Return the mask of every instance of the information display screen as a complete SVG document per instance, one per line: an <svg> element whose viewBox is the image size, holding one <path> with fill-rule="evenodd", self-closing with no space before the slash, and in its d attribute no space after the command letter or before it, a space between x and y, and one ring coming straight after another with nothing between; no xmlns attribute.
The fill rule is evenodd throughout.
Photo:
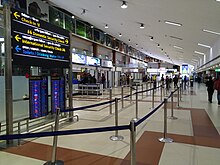
<svg viewBox="0 0 220 165"><path fill-rule="evenodd" d="M86 64L86 56L84 55L79 54L75 53L72 53L72 62L78 64Z"/></svg>
<svg viewBox="0 0 220 165"><path fill-rule="evenodd" d="M104 67L109 67L109 68L113 67L112 61L104 60L102 58L101 62L101 66Z"/></svg>
<svg viewBox="0 0 220 165"><path fill-rule="evenodd" d="M52 113L56 113L57 108L60 108L60 111L63 111L65 108L65 78L63 77L51 77L51 103Z"/></svg>
<svg viewBox="0 0 220 165"><path fill-rule="evenodd" d="M182 74L188 74L188 65L182 65Z"/></svg>
<svg viewBox="0 0 220 165"><path fill-rule="evenodd" d="M47 77L35 76L29 78L29 97L30 95L29 104L29 115L30 119L33 119L48 115L48 82Z"/></svg>
<svg viewBox="0 0 220 165"><path fill-rule="evenodd" d="M50 67L59 65L61 67L68 67L69 63L70 48L69 37L69 33L68 31L34 17L27 14L11 8L11 22L12 44L13 62L17 64L21 64L23 63L27 65L47 66Z"/></svg>
<svg viewBox="0 0 220 165"><path fill-rule="evenodd" d="M89 56L87 56L87 65L98 66L102 65L101 64L100 59L98 58L93 57Z"/></svg>

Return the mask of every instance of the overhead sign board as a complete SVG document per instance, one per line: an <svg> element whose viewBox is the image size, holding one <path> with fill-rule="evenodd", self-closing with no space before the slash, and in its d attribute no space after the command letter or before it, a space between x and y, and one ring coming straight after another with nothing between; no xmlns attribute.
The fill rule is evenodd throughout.
<svg viewBox="0 0 220 165"><path fill-rule="evenodd" d="M51 66L68 67L69 63L70 50L70 45L69 32L66 30L53 25L34 17L22 12L12 9L11 16L11 22L12 44L13 62L17 64L37 65L38 66L44 65Z"/></svg>

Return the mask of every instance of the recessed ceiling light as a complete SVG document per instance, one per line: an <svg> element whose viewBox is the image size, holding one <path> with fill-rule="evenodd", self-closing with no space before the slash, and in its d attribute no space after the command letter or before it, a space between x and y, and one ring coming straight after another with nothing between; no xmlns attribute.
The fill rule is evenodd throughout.
<svg viewBox="0 0 220 165"><path fill-rule="evenodd" d="M93 24L92 26L91 24L91 28L94 28Z"/></svg>
<svg viewBox="0 0 220 165"><path fill-rule="evenodd" d="M57 18L54 20L57 22L60 20Z"/></svg>
<svg viewBox="0 0 220 165"><path fill-rule="evenodd" d="M210 48L211 48L211 46L199 43L198 44L198 45L203 47Z"/></svg>
<svg viewBox="0 0 220 165"><path fill-rule="evenodd" d="M72 19L76 18L74 17L76 16L72 15Z"/></svg>
<svg viewBox="0 0 220 165"><path fill-rule="evenodd" d="M151 35L150 40L153 41L153 36L152 37Z"/></svg>
<svg viewBox="0 0 220 165"><path fill-rule="evenodd" d="M160 47L160 44L156 45L159 47Z"/></svg>
<svg viewBox="0 0 220 165"><path fill-rule="evenodd" d="M122 34L120 32L119 37L122 37Z"/></svg>
<svg viewBox="0 0 220 165"><path fill-rule="evenodd" d="M161 50L163 53L163 48Z"/></svg>
<svg viewBox="0 0 220 165"><path fill-rule="evenodd" d="M220 2L220 0L215 0L218 2Z"/></svg>
<svg viewBox="0 0 220 165"><path fill-rule="evenodd" d="M194 51L194 53L202 55L204 55L206 54L198 51Z"/></svg>
<svg viewBox="0 0 220 165"><path fill-rule="evenodd" d="M136 47L138 47L138 44L136 44Z"/></svg>
<svg viewBox="0 0 220 165"><path fill-rule="evenodd" d="M182 26L182 25L183 24L174 22L168 21L164 21L165 23L170 25L179 26L179 27Z"/></svg>
<svg viewBox="0 0 220 165"><path fill-rule="evenodd" d="M121 7L122 9L126 9L128 6L127 7L127 2L125 1L123 1Z"/></svg>
<svg viewBox="0 0 220 165"><path fill-rule="evenodd" d="M172 47L179 49L181 49L182 51L183 48L175 45Z"/></svg>
<svg viewBox="0 0 220 165"><path fill-rule="evenodd" d="M130 38L128 41L131 42Z"/></svg>
<svg viewBox="0 0 220 165"><path fill-rule="evenodd" d="M105 26L106 30L107 29L109 28L107 23Z"/></svg>
<svg viewBox="0 0 220 165"><path fill-rule="evenodd" d="M144 29L145 28L143 23L140 24L140 29Z"/></svg>
<svg viewBox="0 0 220 165"><path fill-rule="evenodd" d="M203 29L203 31L209 33L213 34L220 35L220 33L218 32L213 31L205 29Z"/></svg>
<svg viewBox="0 0 220 165"><path fill-rule="evenodd" d="M104 32L105 35L108 33Z"/></svg>

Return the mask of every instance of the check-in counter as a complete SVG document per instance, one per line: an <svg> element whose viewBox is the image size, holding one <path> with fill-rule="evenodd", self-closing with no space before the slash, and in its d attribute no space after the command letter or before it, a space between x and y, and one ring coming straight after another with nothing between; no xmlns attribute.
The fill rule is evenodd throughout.
<svg viewBox="0 0 220 165"><path fill-rule="evenodd" d="M97 83L95 84L78 84L78 88L77 90L79 94L86 95L102 95L103 91L103 84Z"/></svg>

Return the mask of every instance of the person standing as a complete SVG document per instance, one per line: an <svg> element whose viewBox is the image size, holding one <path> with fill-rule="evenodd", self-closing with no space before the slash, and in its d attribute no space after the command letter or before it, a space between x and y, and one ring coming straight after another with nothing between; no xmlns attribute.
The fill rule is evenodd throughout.
<svg viewBox="0 0 220 165"><path fill-rule="evenodd" d="M218 78L214 83L214 89L218 90L217 91L217 97L219 107L220 105L220 75Z"/></svg>
<svg viewBox="0 0 220 165"><path fill-rule="evenodd" d="M176 74L175 77L173 79L174 84L174 88L175 88L179 87L177 86L178 82L178 78Z"/></svg>
<svg viewBox="0 0 220 165"><path fill-rule="evenodd" d="M211 104L212 102L212 98L214 91L214 80L213 82L211 75L208 79L208 82L207 80L206 84L208 95L208 100Z"/></svg>

